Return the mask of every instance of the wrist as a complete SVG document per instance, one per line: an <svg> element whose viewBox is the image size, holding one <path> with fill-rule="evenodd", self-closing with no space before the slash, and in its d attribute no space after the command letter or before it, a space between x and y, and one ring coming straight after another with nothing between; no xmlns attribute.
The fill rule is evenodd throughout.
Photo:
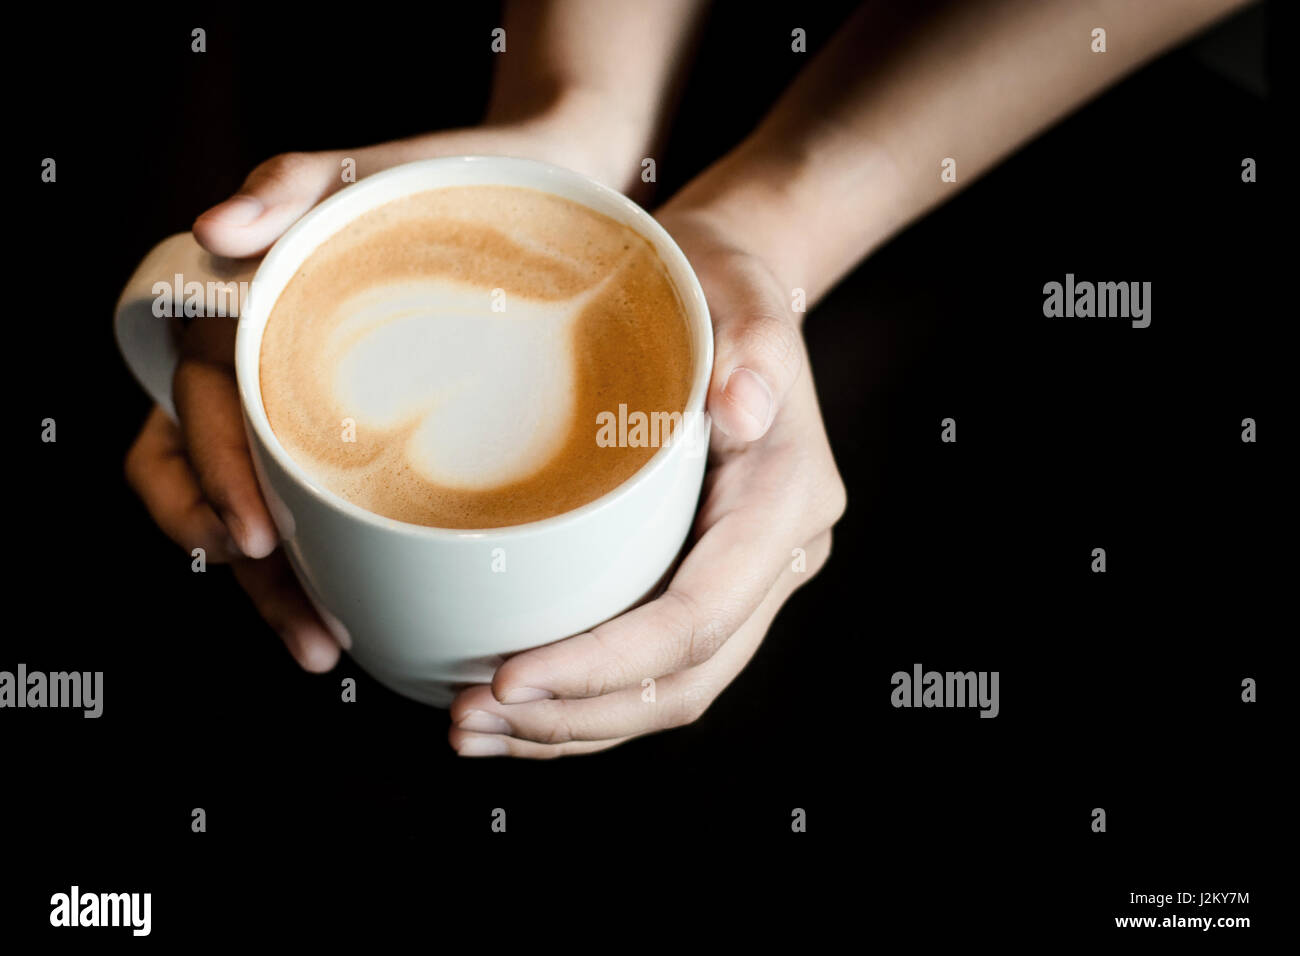
<svg viewBox="0 0 1300 956"><path fill-rule="evenodd" d="M755 150L746 142L692 180L655 214L665 222L689 223L694 234L707 236L710 245L761 259L787 289L803 288L812 296L804 278L807 268L804 258L809 238L800 210L796 187L801 175L801 165L796 157Z"/></svg>
<svg viewBox="0 0 1300 956"><path fill-rule="evenodd" d="M487 127L507 130L532 137L545 144L557 163L587 175L622 192L628 192L640 185L641 163L651 146L654 125L651 116L636 104L602 90L576 86L567 86L533 103L489 108L483 124Z"/></svg>
<svg viewBox="0 0 1300 956"><path fill-rule="evenodd" d="M764 260L784 284L803 290L809 307L850 269L909 221L914 202L898 167L885 148L858 141L848 145L842 137L824 136L813 149L806 139L773 134L752 136L681 190L664 209L707 220L732 243Z"/></svg>

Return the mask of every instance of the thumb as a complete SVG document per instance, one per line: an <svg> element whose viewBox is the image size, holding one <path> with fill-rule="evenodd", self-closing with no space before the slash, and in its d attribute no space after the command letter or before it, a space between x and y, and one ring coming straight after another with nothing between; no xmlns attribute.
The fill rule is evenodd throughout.
<svg viewBox="0 0 1300 956"><path fill-rule="evenodd" d="M255 168L235 195L201 214L193 224L192 231L201 246L216 255L235 258L254 256L265 251L295 222L321 200L343 185L335 153L289 153L275 156Z"/></svg>
<svg viewBox="0 0 1300 956"><path fill-rule="evenodd" d="M707 405L713 423L731 438L751 442L765 435L802 365L801 334L787 298L773 275L759 260L747 258L738 264L733 258L722 277L712 281L705 287L715 334L715 358Z"/></svg>

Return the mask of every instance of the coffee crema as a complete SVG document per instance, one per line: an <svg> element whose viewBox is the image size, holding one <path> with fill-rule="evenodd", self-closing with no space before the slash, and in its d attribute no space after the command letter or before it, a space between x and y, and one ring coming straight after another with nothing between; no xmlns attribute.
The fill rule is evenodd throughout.
<svg viewBox="0 0 1300 956"><path fill-rule="evenodd" d="M658 450L652 447L602 447L597 443L598 415L625 407L650 414L684 412L690 389L694 356L687 318L672 281L652 245L640 233L580 204L535 189L501 186L463 186L436 189L401 198L362 215L315 249L288 283L270 313L261 346L260 387L270 425L281 444L316 482L368 511L406 522L455 529L503 527L559 515L596 499L628 479Z"/></svg>

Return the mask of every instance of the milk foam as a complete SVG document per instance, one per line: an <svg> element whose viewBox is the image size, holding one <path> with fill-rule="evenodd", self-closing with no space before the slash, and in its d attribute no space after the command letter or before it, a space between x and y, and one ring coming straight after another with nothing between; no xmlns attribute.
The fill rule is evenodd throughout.
<svg viewBox="0 0 1300 956"><path fill-rule="evenodd" d="M374 289L340 305L341 322L334 336L347 339L333 379L334 395L340 406L352 410L359 427L390 429L412 420L418 422L404 452L407 462L429 481L460 487L491 487L522 478L543 465L561 443L572 416L574 377L571 343L573 325L590 292L556 304L515 297L506 303L507 312L493 312L485 290L440 280L425 280Z"/></svg>
<svg viewBox="0 0 1300 956"><path fill-rule="evenodd" d="M665 269L649 243L633 230L568 200L524 188L476 186L435 190L388 204L356 220L310 255L274 306L263 340L261 380L264 403L276 437L316 481L367 509L403 520L448 527L494 527L533 520L574 508L614 488L647 461L653 449L598 449L595 415L623 404L646 411L682 411L689 390L691 351L685 317Z"/></svg>

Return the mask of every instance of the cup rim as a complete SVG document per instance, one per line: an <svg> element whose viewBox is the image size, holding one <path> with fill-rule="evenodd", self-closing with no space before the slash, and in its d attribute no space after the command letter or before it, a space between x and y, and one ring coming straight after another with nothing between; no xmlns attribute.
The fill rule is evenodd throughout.
<svg viewBox="0 0 1300 956"><path fill-rule="evenodd" d="M487 539L547 532L554 528L585 519L616 504L663 467L674 452L684 452L686 441L661 446L639 469L610 491L576 508L530 522L489 528L456 529L416 524L380 515L353 503L317 482L287 451L272 430L262 400L260 378L261 339L278 295L262 310L257 294L258 280L284 260L293 261L292 272L338 230L319 236L293 259L324 213L341 205L358 203L361 207L340 226L340 230L361 215L393 199L367 205L364 197L385 180L405 176L418 183L421 172L433 177L439 169L473 163L502 169L502 181L474 185L520 185L546 192L546 186L523 181L528 173L535 180L560 180L617 207L626 219L620 220L652 243L660 257L671 256L682 266L683 283L670 276L691 328L692 347L702 340L703 354L698 355L683 415L704 415L703 428L707 428L706 397L712 371L714 346L712 324L705 296L690 262L670 234L640 205L604 184L566 168L534 160L502 156L466 155L419 160L387 168L349 185L312 208L275 241L255 271L237 328L235 355L237 385L245 421L265 450L296 484L325 505L353 519L395 533L433 539ZM404 195L457 185L426 183L405 191ZM608 213L577 198L565 196L604 215Z"/></svg>

